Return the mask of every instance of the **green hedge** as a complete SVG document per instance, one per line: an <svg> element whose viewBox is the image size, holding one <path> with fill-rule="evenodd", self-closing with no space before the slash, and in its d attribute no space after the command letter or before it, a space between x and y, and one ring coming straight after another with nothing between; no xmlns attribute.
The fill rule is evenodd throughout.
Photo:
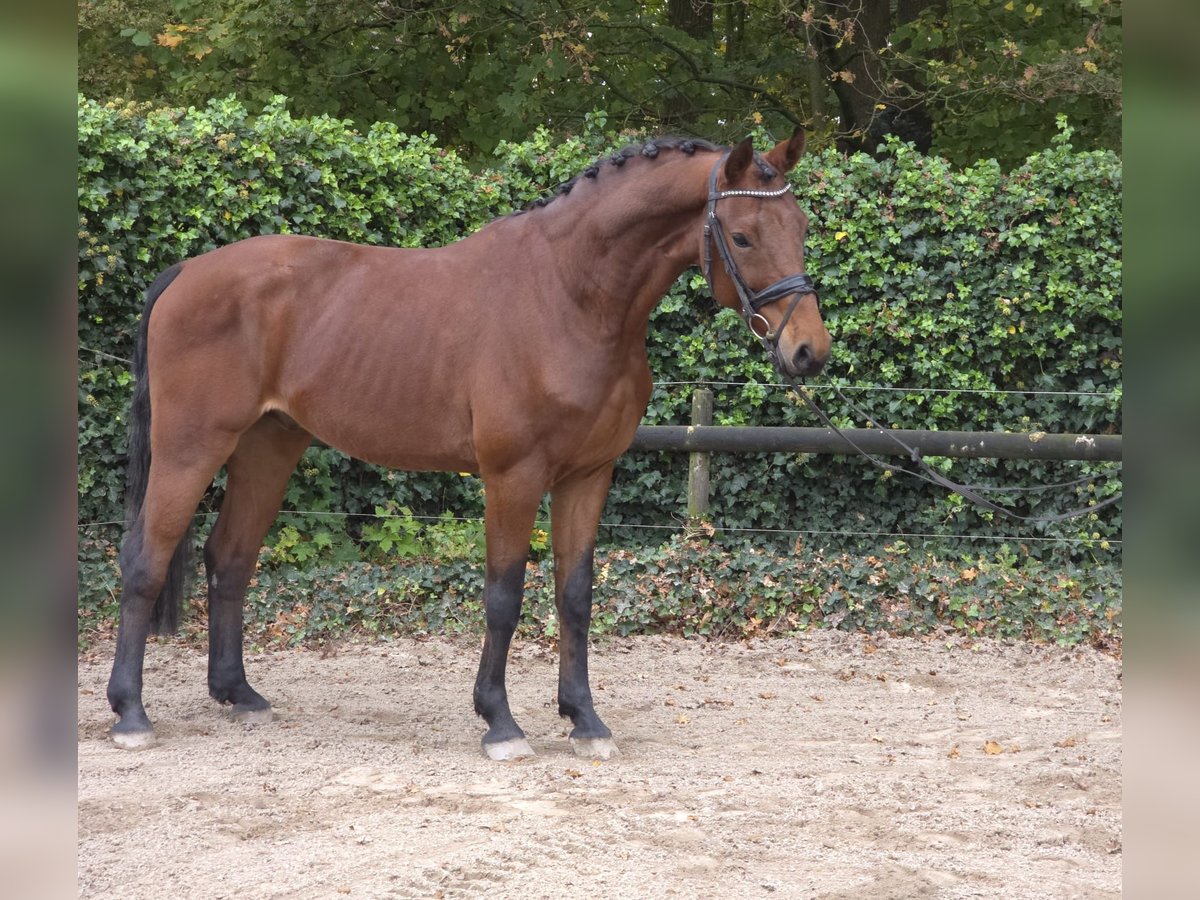
<svg viewBox="0 0 1200 900"><path fill-rule="evenodd" d="M803 159L792 181L812 219L807 266L822 288L822 307L836 344L829 375L885 421L909 428L1118 432L1121 428L1121 164L1110 152L1073 152L1065 123L1054 145L1007 174L991 161L961 171L896 142L882 161L821 151ZM577 138L553 145L544 131L521 144L502 144L485 168L473 167L429 135L406 135L383 123L362 134L338 119L292 119L282 97L253 119L234 99L215 100L202 109L165 110L79 99L79 515L84 524L120 520L125 417L131 386L127 366L146 285L173 262L261 232L300 232L380 245L427 246L446 243L541 195L629 137L605 133L598 121ZM1061 536L1086 541L1059 549L1079 561L1113 563L1120 508L1062 525L1021 528L914 480L893 478L854 458L769 454L714 457L712 519L723 527L848 532ZM815 424L803 406L783 388L734 313L716 310L697 272L682 275L652 318L649 351L657 386L645 421L686 423L692 387L671 382L718 381L717 423ZM311 450L288 489L289 509L368 513L400 502L419 515L480 515L479 481L454 475L385 472L326 450ZM623 458L605 515L606 523L674 526L683 515L686 465L678 455L640 454ZM1109 469L1084 464L954 462L955 478L1026 486ZM270 541L314 539L319 554L350 558L359 531L285 513ZM87 594L102 595L113 548L119 527L82 528ZM1036 513L1120 489L1118 479L1073 492L1002 496ZM661 540L662 532L609 527L602 541ZM813 385L838 423L853 422L821 388L824 376ZM1051 545L1030 541L1023 551L1035 556ZM1090 396L1062 397L1045 391L1087 392Z"/></svg>
<svg viewBox="0 0 1200 900"><path fill-rule="evenodd" d="M902 541L886 543L872 553L830 551L799 543L782 555L744 541L714 541L702 536L678 533L660 545L601 551L597 560L592 630L594 634L670 633L719 638L742 638L793 633L818 626L907 636L946 633L1119 649L1122 636L1120 592L1104 567L1071 571L1007 551L971 559L946 558ZM482 569L477 555L433 559L417 558L296 567L263 564L248 593L247 642L256 649L323 644L350 634L377 635L482 632ZM559 634L550 561L542 557L528 566L520 632L527 637L554 639ZM117 613L115 601L81 610L83 642L112 633ZM195 614L185 618L184 637L199 642L207 638L203 597L197 597Z"/></svg>

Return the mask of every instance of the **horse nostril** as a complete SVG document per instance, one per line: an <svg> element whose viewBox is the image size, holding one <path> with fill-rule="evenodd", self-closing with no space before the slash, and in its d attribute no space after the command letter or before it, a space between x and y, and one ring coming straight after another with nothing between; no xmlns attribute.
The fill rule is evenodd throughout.
<svg viewBox="0 0 1200 900"><path fill-rule="evenodd" d="M804 342L794 351L790 368L793 374L799 376L809 376L818 374L823 368L825 361L824 357L818 358L814 353L811 346L808 342Z"/></svg>
<svg viewBox="0 0 1200 900"><path fill-rule="evenodd" d="M810 345L806 342L801 344L796 350L793 355L793 360L794 368L799 372L806 372L811 364L813 359Z"/></svg>

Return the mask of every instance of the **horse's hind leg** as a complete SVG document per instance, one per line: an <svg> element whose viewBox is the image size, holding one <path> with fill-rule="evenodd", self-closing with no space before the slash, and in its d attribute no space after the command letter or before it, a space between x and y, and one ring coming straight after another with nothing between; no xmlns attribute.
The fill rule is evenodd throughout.
<svg viewBox="0 0 1200 900"><path fill-rule="evenodd" d="M569 739L576 754L589 758L607 759L618 754L610 731L595 712L588 676L588 637L592 605L594 544L598 525L611 479L611 464L583 477L568 479L552 489L552 542L555 566L556 602L560 624L560 647L558 700L560 715L569 717L574 725Z"/></svg>
<svg viewBox="0 0 1200 900"><path fill-rule="evenodd" d="M186 533L199 501L233 445L234 437L230 435L226 443L215 438L209 448L195 447L184 463L178 462L179 456L160 452L152 460L141 510L121 550L122 593L114 664L107 691L110 706L119 718L111 732L114 743L127 749L135 749L153 744L154 732L142 702L142 689L145 646L151 627L152 610L165 582L176 549Z"/></svg>
<svg viewBox="0 0 1200 900"><path fill-rule="evenodd" d="M288 479L311 440L309 433L268 414L243 435L227 464L227 486L219 517L205 546L204 556L208 582L209 636L208 688L211 696L221 704L232 704L235 718L253 722L270 720L270 704L247 683L243 662L242 634L244 598L264 537L280 507Z"/></svg>

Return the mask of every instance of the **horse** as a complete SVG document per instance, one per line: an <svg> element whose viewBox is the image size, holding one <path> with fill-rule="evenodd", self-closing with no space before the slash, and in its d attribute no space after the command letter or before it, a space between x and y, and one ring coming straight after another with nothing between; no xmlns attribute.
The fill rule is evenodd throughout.
<svg viewBox="0 0 1200 900"><path fill-rule="evenodd" d="M588 673L594 544L615 461L629 446L652 393L646 343L650 313L680 274L700 263L718 304L739 310L783 373L801 378L821 370L832 345L803 259L807 219L785 178L804 151L804 131L800 129L760 156L748 138L729 149L698 140L665 138L627 147L595 163L542 199L440 248L390 248L295 235L260 235L175 263L148 288L135 351L118 633L107 699L117 716L110 738L125 750L150 746L156 738L142 701L144 650L150 633L171 633L178 625L191 520L216 473L225 465L228 478L221 510L203 550L208 599L208 693L241 721L270 721L271 704L247 683L242 657L243 601L266 533L278 513L290 475L314 438L359 459L392 468L476 473L485 487L485 636L472 700L487 725L482 750L497 761L534 754L510 709L505 688L506 659L521 608L531 529L544 493L550 492L556 605L560 624L558 712L573 723L569 744L580 757L607 759L618 753L612 734L595 711Z"/></svg>

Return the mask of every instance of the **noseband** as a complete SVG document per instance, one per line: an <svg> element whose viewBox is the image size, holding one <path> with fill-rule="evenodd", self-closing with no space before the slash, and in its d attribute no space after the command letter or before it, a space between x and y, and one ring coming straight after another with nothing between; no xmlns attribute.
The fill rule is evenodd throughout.
<svg viewBox="0 0 1200 900"><path fill-rule="evenodd" d="M778 345L783 330L801 299L808 294L817 295L815 283L806 273L794 274L781 279L757 292L753 291L740 274L727 243L724 230L716 211L716 202L727 197L740 196L768 198L783 196L792 190L788 185L773 191L737 189L718 191L716 187L718 173L728 156L728 152L714 166L710 173L708 187L707 214L704 229L703 272L711 290L715 293L712 271L711 246L715 244L726 271L734 283L740 300L743 316L749 328L761 341L778 368ZM777 328L772 329L760 311L763 307L794 294ZM755 327L756 322L761 322L762 331Z"/></svg>

